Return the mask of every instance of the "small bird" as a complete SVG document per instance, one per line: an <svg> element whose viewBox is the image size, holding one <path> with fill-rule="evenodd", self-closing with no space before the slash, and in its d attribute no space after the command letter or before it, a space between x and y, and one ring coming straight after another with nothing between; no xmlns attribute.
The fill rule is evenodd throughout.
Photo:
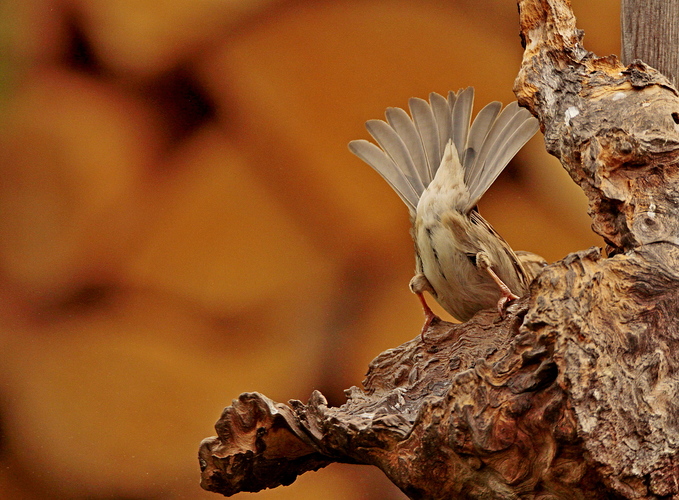
<svg viewBox="0 0 679 500"><path fill-rule="evenodd" d="M409 208L416 256L416 273L410 282L411 291L418 295L425 313L422 337L435 317L422 293L429 292L446 311L464 323L480 310L496 306L502 316L506 302L525 293L536 272L547 263L542 258L529 252L521 252L521 258L478 212L477 203L513 157L538 130L538 121L525 109L513 102L503 109L501 102L493 102L484 107L471 124L474 88L468 88L449 93L447 98L432 92L428 99L410 98L409 105L412 120L404 109L391 107L386 110L386 120L369 120L365 126L380 147L366 140L350 141L349 149L376 170L392 187Z"/></svg>

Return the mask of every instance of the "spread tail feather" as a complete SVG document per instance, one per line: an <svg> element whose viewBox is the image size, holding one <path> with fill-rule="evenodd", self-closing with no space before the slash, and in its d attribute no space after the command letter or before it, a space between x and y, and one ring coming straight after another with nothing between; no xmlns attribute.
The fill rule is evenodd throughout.
<svg viewBox="0 0 679 500"><path fill-rule="evenodd" d="M364 140L351 141L349 145L351 151L370 165L390 184L408 207L414 214L421 195L434 178L443 158L447 142L452 140L464 171L464 180L470 195L465 211L470 211L514 156L537 131L539 122L525 109L512 102L501 111L501 103L493 102L484 107L471 122L474 93L473 86L454 93L450 91L447 98L432 92L428 101L418 98L410 98L409 107L412 118L401 108L388 108L385 114L387 121L371 120L366 123L366 127L379 146Z"/></svg>

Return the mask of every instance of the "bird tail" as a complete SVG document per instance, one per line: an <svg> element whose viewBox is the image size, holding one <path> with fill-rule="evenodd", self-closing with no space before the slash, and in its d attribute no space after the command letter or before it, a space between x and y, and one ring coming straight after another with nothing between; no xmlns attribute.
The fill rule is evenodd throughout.
<svg viewBox="0 0 679 500"><path fill-rule="evenodd" d="M447 99L439 94L431 93L428 101L420 98L411 98L409 102L410 116L403 109L391 107L385 111L386 120L369 120L366 124L367 129L378 145L365 140L357 140L349 142L349 149L376 170L391 186L414 214L421 196L433 179L441 163L448 142L452 141L465 171L464 180L470 195L466 211L470 211L514 156L537 131L539 127L538 121L515 101L503 109L501 102L492 102L483 108L471 124L471 116L474 97L473 86L456 92L449 92Z"/></svg>

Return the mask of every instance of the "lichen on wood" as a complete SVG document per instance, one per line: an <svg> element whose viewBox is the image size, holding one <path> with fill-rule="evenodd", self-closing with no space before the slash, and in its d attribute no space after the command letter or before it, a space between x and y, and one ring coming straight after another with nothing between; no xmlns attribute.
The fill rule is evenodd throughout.
<svg viewBox="0 0 679 500"><path fill-rule="evenodd" d="M595 248L572 254L545 268L532 284L528 295L511 305L503 319L494 311L482 311L463 325L435 322L424 341L419 337L379 355L371 364L363 386L350 388L344 406L331 408L317 391L308 402L275 403L259 393L244 394L225 410L216 426L217 436L204 440L200 449L203 488L226 495L288 484L298 475L334 462L369 464L377 466L412 499L679 499L679 356L679 228L679 95L665 77L639 60L625 67L613 56L599 58L585 49L568 0L519 0L520 26L526 53L514 89L519 99L540 121L548 151L556 156L589 198L593 227L609 243L608 255Z"/></svg>

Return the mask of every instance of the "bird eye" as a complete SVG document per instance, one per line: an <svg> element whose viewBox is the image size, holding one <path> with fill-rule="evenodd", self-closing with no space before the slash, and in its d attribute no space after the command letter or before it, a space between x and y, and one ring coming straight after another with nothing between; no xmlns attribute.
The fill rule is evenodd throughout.
<svg viewBox="0 0 679 500"><path fill-rule="evenodd" d="M675 124L679 124L679 113L677 112L673 112L671 115L675 123Z"/></svg>

